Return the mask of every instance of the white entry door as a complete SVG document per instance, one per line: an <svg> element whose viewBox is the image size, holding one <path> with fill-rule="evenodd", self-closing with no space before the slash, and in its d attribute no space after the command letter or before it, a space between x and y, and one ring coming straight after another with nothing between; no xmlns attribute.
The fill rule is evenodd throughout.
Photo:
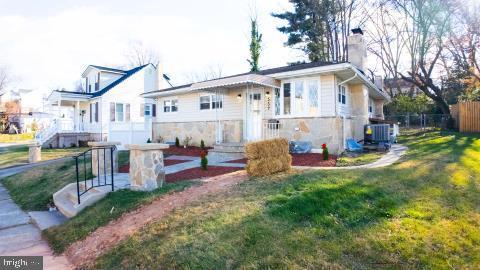
<svg viewBox="0 0 480 270"><path fill-rule="evenodd" d="M247 140L250 141L260 140L262 137L262 95L260 91L253 91L248 93L247 116Z"/></svg>

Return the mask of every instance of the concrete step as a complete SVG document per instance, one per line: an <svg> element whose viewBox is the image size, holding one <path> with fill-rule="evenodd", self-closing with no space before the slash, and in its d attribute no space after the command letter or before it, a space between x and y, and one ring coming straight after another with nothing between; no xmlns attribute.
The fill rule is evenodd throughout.
<svg viewBox="0 0 480 270"><path fill-rule="evenodd" d="M81 196L81 202L82 203L78 204L77 195L77 190L76 183L71 183L55 193L53 196L54 202L60 212L67 217L70 218L76 215L86 207L91 205L98 201L107 195L111 190L111 186L96 187L91 189L86 193Z"/></svg>
<svg viewBox="0 0 480 270"><path fill-rule="evenodd" d="M238 143L223 143L219 144L215 144L213 149L210 150L210 152L231 153L244 153L245 151L244 144Z"/></svg>

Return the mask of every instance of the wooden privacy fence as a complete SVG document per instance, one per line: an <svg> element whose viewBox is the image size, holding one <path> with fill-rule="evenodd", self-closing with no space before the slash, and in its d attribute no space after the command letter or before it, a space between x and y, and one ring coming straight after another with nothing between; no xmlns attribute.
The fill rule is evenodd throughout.
<svg viewBox="0 0 480 270"><path fill-rule="evenodd" d="M458 128L460 132L480 132L480 102L463 102L451 106L451 114L455 121L456 128Z"/></svg>

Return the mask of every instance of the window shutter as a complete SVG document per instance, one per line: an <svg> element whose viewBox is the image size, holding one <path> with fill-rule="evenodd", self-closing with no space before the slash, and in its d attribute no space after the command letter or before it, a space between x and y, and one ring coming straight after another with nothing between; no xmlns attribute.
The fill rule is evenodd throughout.
<svg viewBox="0 0 480 270"><path fill-rule="evenodd" d="M95 104L95 122L98 122L99 120L99 104L97 101Z"/></svg>
<svg viewBox="0 0 480 270"><path fill-rule="evenodd" d="M113 122L115 121L115 103L111 102L113 103L110 103L110 121Z"/></svg>
<svg viewBox="0 0 480 270"><path fill-rule="evenodd" d="M140 117L144 117L145 111L145 104L142 103L140 107Z"/></svg>
<svg viewBox="0 0 480 270"><path fill-rule="evenodd" d="M100 73L98 73L97 81L96 88L97 92L99 90L100 82Z"/></svg>
<svg viewBox="0 0 480 270"><path fill-rule="evenodd" d="M128 123L130 120L130 104L126 104L125 106L125 110L126 118L125 118Z"/></svg>
<svg viewBox="0 0 480 270"><path fill-rule="evenodd" d="M85 92L88 92L88 86L89 82L88 81L88 77L86 77L86 83L85 88Z"/></svg>
<svg viewBox="0 0 480 270"><path fill-rule="evenodd" d="M92 122L92 107L93 107L91 103L89 105L89 118L91 124Z"/></svg>
<svg viewBox="0 0 480 270"><path fill-rule="evenodd" d="M152 116L155 117L156 117L156 104L152 104Z"/></svg>

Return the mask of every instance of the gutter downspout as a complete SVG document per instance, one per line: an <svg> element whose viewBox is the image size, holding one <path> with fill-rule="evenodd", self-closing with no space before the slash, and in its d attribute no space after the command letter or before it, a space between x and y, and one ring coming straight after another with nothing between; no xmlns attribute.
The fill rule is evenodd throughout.
<svg viewBox="0 0 480 270"><path fill-rule="evenodd" d="M346 130L345 132L346 126L346 119L345 115L342 115L342 134L343 148L345 151L346 147L346 134L345 136ZM359 73L355 72L354 76L351 77L339 83L338 85L341 86L345 85L348 82L354 79L359 75L357 74ZM337 101L336 103L338 103ZM338 89L337 90L338 92Z"/></svg>

